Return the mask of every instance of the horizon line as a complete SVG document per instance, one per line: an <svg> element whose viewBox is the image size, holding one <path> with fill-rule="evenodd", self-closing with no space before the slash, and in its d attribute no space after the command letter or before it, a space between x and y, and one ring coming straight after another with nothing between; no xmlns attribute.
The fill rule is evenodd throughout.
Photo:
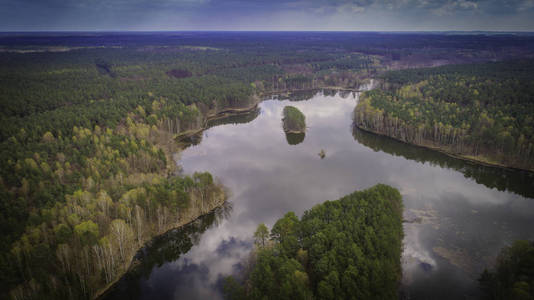
<svg viewBox="0 0 534 300"><path fill-rule="evenodd" d="M164 33L166 32L170 33L175 32L309 32L326 33L330 32L363 33L437 33L451 32L466 33L475 33L479 32L484 33L534 33L534 30L482 30L478 29L468 30L224 30L210 29L202 30L198 29L169 30L165 29L159 30L109 30L104 30L0 30L0 34L5 33L118 33L122 32L139 33L149 33L160 32Z"/></svg>

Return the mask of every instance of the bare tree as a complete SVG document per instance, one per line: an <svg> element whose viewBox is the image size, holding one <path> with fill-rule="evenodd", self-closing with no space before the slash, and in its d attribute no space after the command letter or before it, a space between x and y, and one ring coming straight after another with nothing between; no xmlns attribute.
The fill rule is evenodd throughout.
<svg viewBox="0 0 534 300"><path fill-rule="evenodd" d="M135 220L137 239L139 245L143 244L142 243L143 231L143 224L144 212L142 208L137 205L135 207Z"/></svg>
<svg viewBox="0 0 534 300"><path fill-rule="evenodd" d="M120 219L116 219L111 222L111 232L113 240L117 242L119 248L119 252L121 260L125 259L126 248L129 247L130 241L132 237L132 231L130 227L124 220Z"/></svg>

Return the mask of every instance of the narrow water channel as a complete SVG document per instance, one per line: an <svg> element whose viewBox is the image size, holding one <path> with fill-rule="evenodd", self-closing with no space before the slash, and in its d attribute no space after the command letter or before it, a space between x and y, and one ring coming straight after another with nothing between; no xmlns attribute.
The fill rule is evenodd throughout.
<svg viewBox="0 0 534 300"><path fill-rule="evenodd" d="M490 266L501 248L516 239L534 239L534 177L528 173L482 166L452 158L442 154L363 132L352 127L352 112L358 100L358 93L321 91L305 97L303 101L271 99L261 102L258 111L251 114L219 121L203 133L197 144L183 151L177 161L185 174L201 171L209 171L232 192L228 205L184 228L169 233L144 250L139 268L126 276L109 295L108 299L222 299L222 278L241 270L252 247L252 235L257 225L262 222L270 226L287 211L293 211L299 215L317 203L338 198L353 191L384 183L398 188L403 196L405 209L402 296L408 299L444 299L475 298L477 294L476 278L483 269ZM282 108L287 105L297 106L305 115L308 129L304 137L286 137L281 125ZM325 152L324 159L318 155L322 148Z"/></svg>

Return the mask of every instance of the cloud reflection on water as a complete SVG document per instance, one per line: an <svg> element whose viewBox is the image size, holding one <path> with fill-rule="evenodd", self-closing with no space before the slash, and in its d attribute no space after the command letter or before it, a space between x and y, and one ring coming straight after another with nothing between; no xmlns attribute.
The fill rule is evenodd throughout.
<svg viewBox="0 0 534 300"><path fill-rule="evenodd" d="M406 212L420 217L420 221L405 224L405 251L403 257L405 292L414 298L428 295L451 298L450 290L457 292L452 297L475 293L472 276L443 256L449 249L465 249L473 263L472 269L477 271L484 267L505 243L516 238L534 238L533 233L525 229L534 226L534 201L515 194L486 187L453 168L442 167L431 161L416 161L401 155L393 155L382 150L376 151L353 137L351 116L357 101L357 94L346 97L318 94L308 101L268 100L261 103L259 116L250 123L222 125L210 129L205 132L201 143L184 150L179 161L185 173L208 170L230 189L233 208L230 216L218 225L208 229L190 251L177 260L153 269L149 278L142 282L142 299L172 295L190 299L221 298L220 290L221 278L238 270L240 262L245 262L251 248L253 231L260 222L270 226L287 211L293 211L299 215L317 203L338 198L355 190L369 187L380 182L399 188L403 196ZM282 129L281 118L283 107L289 104L295 106L305 114L308 128L304 141L297 145L288 145ZM401 151L411 152L413 147L397 143L394 148L409 147ZM316 153L325 148L326 156L323 160ZM435 247L446 249L436 253ZM448 292L441 296L439 290Z"/></svg>

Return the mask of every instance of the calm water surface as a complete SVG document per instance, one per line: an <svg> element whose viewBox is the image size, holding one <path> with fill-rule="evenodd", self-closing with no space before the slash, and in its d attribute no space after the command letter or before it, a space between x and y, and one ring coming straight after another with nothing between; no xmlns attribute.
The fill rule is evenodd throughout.
<svg viewBox="0 0 534 300"><path fill-rule="evenodd" d="M299 215L314 205L327 200L335 200L346 194L381 183L392 185L400 190L404 200L405 209L402 296L409 299L459 299L477 297L476 278L483 269L491 265L500 248L517 239L534 239L534 177L526 173L479 166L424 149L400 143L388 138L372 135L352 128L352 112L358 100L358 93L319 92L306 101L268 100L261 103L258 111L248 115L221 121L205 132L197 145L187 148L177 159L185 174L208 170L231 191L230 204L181 230L176 230L158 239L140 255L143 262L138 270L126 276L108 298L149 299L221 299L222 278L240 270L252 247L252 235L257 225L263 222L271 228L275 221L288 211L293 211ZM305 114L308 128L304 137L285 137L281 122L282 110L285 105L294 105ZM325 149L326 157L322 160L317 153Z"/></svg>

